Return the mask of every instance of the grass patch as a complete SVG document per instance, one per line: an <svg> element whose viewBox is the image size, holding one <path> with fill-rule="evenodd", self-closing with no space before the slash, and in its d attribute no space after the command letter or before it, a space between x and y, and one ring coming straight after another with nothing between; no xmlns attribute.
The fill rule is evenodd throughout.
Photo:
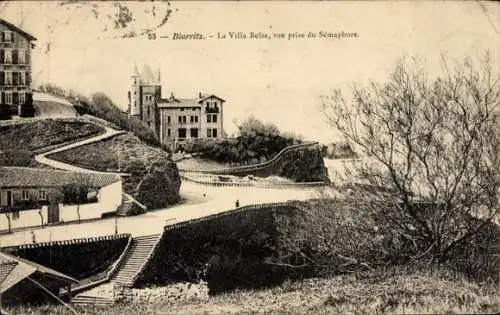
<svg viewBox="0 0 500 315"><path fill-rule="evenodd" d="M59 119L47 119L43 120L37 120L21 124L16 124L0 126L0 148L7 148L11 150L22 150L33 151L45 147L87 137L96 135L105 132L103 128L95 124L77 120Z"/></svg>
<svg viewBox="0 0 500 315"><path fill-rule="evenodd" d="M190 289L179 290L166 288L146 289L152 298L142 297L127 303L117 304L110 307L77 307L81 314L219 314L255 314L259 313L284 314L459 314L496 313L500 307L500 298L497 293L498 286L483 286L463 280L450 280L448 270L440 268L429 270L412 267L380 269L322 279L308 279L293 282L289 281L271 289L237 291L208 298L202 284L195 285ZM22 307L10 309L14 314L71 314L60 306L41 306L32 308ZM197 285L200 294L191 294Z"/></svg>

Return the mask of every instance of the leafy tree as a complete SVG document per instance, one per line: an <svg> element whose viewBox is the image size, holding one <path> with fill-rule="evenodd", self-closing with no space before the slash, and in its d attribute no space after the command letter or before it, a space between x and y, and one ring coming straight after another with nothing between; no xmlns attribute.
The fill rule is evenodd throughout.
<svg viewBox="0 0 500 315"><path fill-rule="evenodd" d="M339 89L323 100L323 110L331 125L340 132L350 144L355 144L367 158L364 162L351 168L351 176L356 174L372 187L388 187L390 192L383 197L393 202L393 207L381 207L380 213L401 235L405 235L422 255L443 261L449 258L454 249L472 242L477 235L499 213L500 157L500 143L499 74L494 72L490 56L487 52L480 60L467 59L450 68L445 58L441 59L444 73L431 80L415 59L403 59L396 65L387 82L380 84L373 82L365 87L355 85L352 90L352 100L347 99ZM357 192L361 198L373 197L372 193L361 190Z"/></svg>

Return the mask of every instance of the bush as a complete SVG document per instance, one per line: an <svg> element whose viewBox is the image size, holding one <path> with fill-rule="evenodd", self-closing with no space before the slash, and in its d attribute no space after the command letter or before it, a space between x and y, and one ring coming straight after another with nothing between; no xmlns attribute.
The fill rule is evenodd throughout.
<svg viewBox="0 0 500 315"><path fill-rule="evenodd" d="M272 124L265 124L253 117L250 117L239 126L239 136L235 139L211 140L202 140L188 143L184 148L184 152L189 153L201 153L201 157L224 163L230 163L238 165L256 164L271 159L283 149L291 145L302 143L301 137L290 133L282 135L277 127Z"/></svg>
<svg viewBox="0 0 500 315"><path fill-rule="evenodd" d="M103 93L99 93L92 94L91 101L80 100L79 111L104 119L122 128L135 134L140 139L148 144L159 147L160 143L158 138L152 130L145 123L134 117L130 117L113 103L110 98Z"/></svg>

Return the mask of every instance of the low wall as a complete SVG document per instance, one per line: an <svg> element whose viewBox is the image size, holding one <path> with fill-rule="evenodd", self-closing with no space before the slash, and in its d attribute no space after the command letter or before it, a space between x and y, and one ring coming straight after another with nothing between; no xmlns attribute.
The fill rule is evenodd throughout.
<svg viewBox="0 0 500 315"><path fill-rule="evenodd" d="M98 198L99 202L79 205L71 205L59 204L59 223L78 221L79 217L78 212L80 213L80 220L84 220L97 219L101 218L103 214L116 211L122 202L122 189L121 182L117 182L101 188L98 193ZM48 206L42 206L41 209L19 210L19 217L15 217L12 213L8 213L11 219L11 229L14 229L47 225L48 221ZM0 214L0 231L9 231L9 221L6 214Z"/></svg>
<svg viewBox="0 0 500 315"><path fill-rule="evenodd" d="M320 187L328 185L328 183L322 182L306 182L302 183L272 182L259 181L249 182L226 182L213 179L208 179L196 178L182 174L181 179L195 183L207 186L224 187L252 187L274 189L296 189L313 188Z"/></svg>
<svg viewBox="0 0 500 315"><path fill-rule="evenodd" d="M60 241L29 244L1 248L2 251L14 256L18 256L37 263L68 275L78 280L87 278L104 271L110 267L120 256L123 252L130 238L130 234L119 234L117 235Z"/></svg>
<svg viewBox="0 0 500 315"><path fill-rule="evenodd" d="M137 281L137 285L155 284L160 285L186 281L196 282L201 278L208 262L210 271L207 279L211 292L215 292L238 287L258 287L278 282L283 280L283 275L278 267L266 264L266 259L275 254L277 236L274 216L279 215L290 215L300 210L295 206L295 202L266 204L246 206L230 211L194 220L166 226L162 237L152 258ZM220 277L220 271L225 275Z"/></svg>
<svg viewBox="0 0 500 315"><path fill-rule="evenodd" d="M224 174L228 175L247 174L251 174L248 172L255 172L255 171L267 168L271 166L282 158L286 154L291 151L298 150L311 147L315 147L320 144L317 142L308 143L300 144L289 146L283 149L275 156L271 160L261 163L250 165L239 166L235 167L214 169L202 170L180 169L181 172L190 173L218 174L222 175Z"/></svg>
<svg viewBox="0 0 500 315"><path fill-rule="evenodd" d="M241 176L252 175L260 177L267 177L272 175L283 176L301 182L309 182L320 181L329 182L327 170L324 165L323 159L317 142L294 145L285 148L269 161L257 164L234 167L218 169L199 170L185 169L179 169L183 175L196 174L206 174L229 175Z"/></svg>

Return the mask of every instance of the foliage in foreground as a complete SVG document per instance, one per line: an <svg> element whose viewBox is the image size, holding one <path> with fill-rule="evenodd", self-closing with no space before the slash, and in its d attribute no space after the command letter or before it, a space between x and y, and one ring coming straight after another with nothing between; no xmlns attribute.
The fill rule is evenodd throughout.
<svg viewBox="0 0 500 315"><path fill-rule="evenodd" d="M356 145L369 160L352 167L348 177L378 187L387 187L392 192L383 197L390 200L394 207L384 213L386 221L409 242L419 244L417 254L430 256L434 259L445 261L453 256L454 251L460 248L473 246L475 237L490 225L492 220L499 215L500 169L500 77L488 53L480 60L466 59L453 68L449 67L443 57L443 73L430 80L422 67L415 60L404 59L398 63L386 82L382 84L373 82L368 86L354 86L351 98L347 98L343 92L337 89L332 96L324 98L323 109L333 128L337 129L349 143ZM423 212L412 205L415 199L433 204L433 208ZM361 198L375 197L370 193L359 191Z"/></svg>
<svg viewBox="0 0 500 315"><path fill-rule="evenodd" d="M440 269L429 270L422 268L409 267L399 268L380 269L322 279L309 279L292 282L288 281L276 287L263 290L253 290L237 291L212 297L202 294L186 297L186 292L167 288L150 288L160 297L133 300L132 303L117 304L110 307L78 307L78 311L83 314L158 314L162 313L177 314L250 314L263 312L268 313L291 314L401 314L405 313L416 314L458 314L495 313L500 307L500 300L497 293L498 286L483 286L463 280L456 279L452 280L448 271ZM10 310L17 314L71 314L61 306L41 306L39 307L19 307ZM192 287L199 286L202 293L206 291L201 284Z"/></svg>

